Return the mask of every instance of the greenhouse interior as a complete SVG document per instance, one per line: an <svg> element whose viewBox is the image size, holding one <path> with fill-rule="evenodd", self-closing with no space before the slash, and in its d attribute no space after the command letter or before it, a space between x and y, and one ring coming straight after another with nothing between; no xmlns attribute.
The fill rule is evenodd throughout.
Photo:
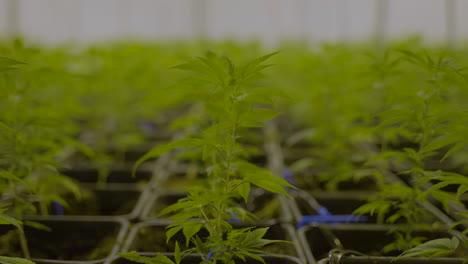
<svg viewBox="0 0 468 264"><path fill-rule="evenodd" d="M0 0L0 264L426 264L459 264L468 263L468 9L466 0L130 0Z"/></svg>

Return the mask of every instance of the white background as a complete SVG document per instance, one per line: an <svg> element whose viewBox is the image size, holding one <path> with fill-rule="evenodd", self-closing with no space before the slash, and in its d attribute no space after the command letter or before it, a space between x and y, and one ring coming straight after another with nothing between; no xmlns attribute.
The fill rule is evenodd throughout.
<svg viewBox="0 0 468 264"><path fill-rule="evenodd" d="M15 31L15 26L10 24L16 22L16 31L34 40L50 43L57 43L74 41L89 42L132 37L142 39L186 39L201 35L214 39L233 38L241 40L260 39L268 43L276 43L280 38L303 39L313 42L349 40L351 41L369 38L376 34L376 3L383 0L0 0L0 36L6 36L11 30ZM380 32L387 38L398 38L417 33L423 36L426 40L439 42L446 41L448 27L453 30L457 41L466 40L468 35L468 0L387 0L388 4L386 24ZM456 27L449 27L447 23L446 11L446 1L453 1L456 6ZM17 20L9 15L9 5L15 1L19 9ZM193 9L196 4L199 9Z"/></svg>

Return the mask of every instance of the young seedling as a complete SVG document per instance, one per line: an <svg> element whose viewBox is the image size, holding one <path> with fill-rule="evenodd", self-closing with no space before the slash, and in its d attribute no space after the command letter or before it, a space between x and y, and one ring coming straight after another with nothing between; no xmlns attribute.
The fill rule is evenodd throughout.
<svg viewBox="0 0 468 264"><path fill-rule="evenodd" d="M150 158L159 156L175 148L202 148L208 176L208 184L193 187L188 190L188 196L163 210L161 214L179 211L170 218L175 221L168 226L167 239L171 239L177 233L182 231L186 240L185 247L190 247L182 252L176 243L175 262L179 263L185 254L196 253L201 257L204 263L221 263L232 264L236 258L243 260L247 257L263 261L257 253L268 253L261 250L265 245L282 241L270 240L262 238L269 228L256 228L250 227L239 229L234 228L228 220L235 215L241 216L247 214L244 209L238 207L238 200L248 201L252 185L273 192L289 196L284 187L293 187L284 180L274 176L268 171L243 159L243 147L240 143L242 131L248 128L263 126L262 122L272 119L279 113L269 108L275 96L284 96L281 92L253 86L252 82L260 77L262 70L268 67L264 62L275 53L260 57L242 66L235 65L227 57L208 52L205 57L201 57L176 67L194 73L189 79L191 84L196 83L197 89L202 89L197 102L202 104L208 116L210 126L202 130L199 138L187 138L156 147L140 159L134 166L134 170L144 161ZM119 254L130 260L143 263L149 263L156 260L168 263L175 263L164 256L159 255L152 259L143 258L134 252ZM206 231L209 235L201 236L200 230Z"/></svg>
<svg viewBox="0 0 468 264"><path fill-rule="evenodd" d="M459 80L457 71L445 58L434 59L428 55L423 56L407 51L402 51L405 56L401 59L410 62L424 71L429 78L426 85L422 85L409 100L400 102L391 109L381 114L381 129L392 132L394 136L406 139L414 143L417 147L406 147L401 150L385 150L369 162L384 170L397 170L402 175L410 177L411 187L394 182L389 188L385 188L367 204L356 210L355 214L375 213L381 219L392 210L395 212L386 219L386 223L395 223L403 220L406 225L393 231L397 240L385 247L384 251L398 250L405 251L404 256L412 256L419 252L423 255L431 253L435 246L446 240L430 241L420 245L426 238L412 235L418 230L432 230L430 222L433 218L429 212L419 204L426 202L428 194L438 201L447 209L449 202L461 203L456 197L439 189L449 184L445 183L437 184L428 190L425 190L424 185L431 180L442 179L447 176L465 178L464 176L446 172L429 170L425 168L427 159L438 155L441 163L455 150L462 144L467 144L463 136L454 132L467 121L467 114L463 111L453 110L447 100L452 95L450 90ZM459 245L448 238L448 244L444 244L444 250L447 250L447 245L457 246ZM422 252L425 244L432 251Z"/></svg>
<svg viewBox="0 0 468 264"><path fill-rule="evenodd" d="M68 136L58 133L59 129L55 129L56 122L49 113L53 111L45 106L39 104L30 92L27 78L20 74L18 66L26 63L9 58L0 57L0 85L2 86L0 100L0 105L2 112L0 119L0 190L2 194L2 199L11 204L10 208L3 217L5 221L6 214L10 215L10 219L17 219L16 223L10 220L9 223L15 223L23 253L26 258L30 257L24 232L22 226L26 225L36 228L49 230L49 228L39 223L30 221L23 221L24 214L37 214L37 206L41 215L48 215L48 208L52 201L61 203L66 206L66 202L60 196L59 187L71 192L78 196L80 191L74 182L58 173L56 168L57 164L54 157L62 148L62 144Z"/></svg>

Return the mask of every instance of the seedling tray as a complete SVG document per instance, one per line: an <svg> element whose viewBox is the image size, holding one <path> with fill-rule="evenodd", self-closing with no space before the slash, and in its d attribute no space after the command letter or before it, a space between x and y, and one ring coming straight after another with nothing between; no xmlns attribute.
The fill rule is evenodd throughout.
<svg viewBox="0 0 468 264"><path fill-rule="evenodd" d="M108 258L113 256L120 251L120 248L128 228L128 223L124 218L103 220L97 219L92 220L90 219L73 220L52 218L47 219L41 218L28 218L27 220L38 222L51 228L51 231L36 229L31 227L25 226L25 231L32 260L38 263L52 263L77 264L81 263L86 264L102 263ZM0 247L9 246L12 252L2 255L18 257L22 257L18 241L16 235L12 235L10 240L4 245ZM15 228L10 225L0 225L0 236L6 235Z"/></svg>
<svg viewBox="0 0 468 264"><path fill-rule="evenodd" d="M147 183L151 180L152 176L152 171L148 169L140 167L137 171L134 178L131 174L131 169L132 163L127 165L119 166L114 166L110 169L110 173L106 179L106 185L118 185L139 184L143 185ZM80 184L91 185L96 185L98 181L98 170L91 166L82 165L84 166L78 166L67 169L61 170L61 173L72 178L80 182Z"/></svg>
<svg viewBox="0 0 468 264"><path fill-rule="evenodd" d="M114 187L98 188L94 187L90 188L82 188L81 193L81 198L77 198L70 194L64 197L69 205L69 207L64 207L58 204L53 204L49 209L49 215L44 217L46 219L52 218L83 219L89 218L92 219L105 218L103 219L121 217L130 220L135 220L139 217L141 210L147 199L148 195L146 191L142 191L135 185L127 185L125 188L113 186ZM43 216L33 216L37 218L43 218Z"/></svg>

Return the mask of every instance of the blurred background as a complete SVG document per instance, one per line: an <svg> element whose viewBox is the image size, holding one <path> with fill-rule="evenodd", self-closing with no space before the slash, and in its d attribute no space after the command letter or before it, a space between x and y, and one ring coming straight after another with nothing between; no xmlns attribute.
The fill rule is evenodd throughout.
<svg viewBox="0 0 468 264"><path fill-rule="evenodd" d="M451 45L463 40L468 33L468 1L463 0L269 0L102 0L0 0L0 34L4 36L9 34L25 36L29 39L46 43L81 42L92 42L127 38L161 40L179 40L203 37L213 39L260 40L267 44L275 44L280 40L289 39L309 41L309 43L365 40L376 36L379 40L401 38L416 34L422 36L424 40L440 43L447 42Z"/></svg>

